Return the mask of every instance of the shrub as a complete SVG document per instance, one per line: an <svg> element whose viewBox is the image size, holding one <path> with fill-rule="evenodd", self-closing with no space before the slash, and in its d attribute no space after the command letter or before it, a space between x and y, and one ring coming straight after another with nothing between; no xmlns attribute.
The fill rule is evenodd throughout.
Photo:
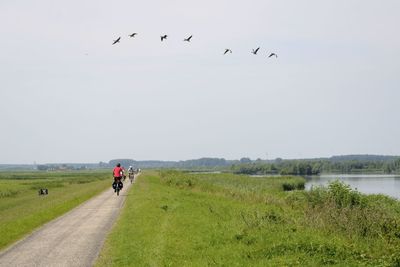
<svg viewBox="0 0 400 267"><path fill-rule="evenodd" d="M364 201L362 199L362 195L356 190L352 190L350 186L344 183L337 180L335 181L330 183L328 187L328 194L331 199L335 202L338 208L345 207L352 207L356 206L365 205Z"/></svg>
<svg viewBox="0 0 400 267"><path fill-rule="evenodd" d="M305 181L302 179L295 179L295 178L288 181L286 181L282 183L282 187L284 191L300 190L304 190L305 186Z"/></svg>
<svg viewBox="0 0 400 267"><path fill-rule="evenodd" d="M399 213L394 210L393 207L387 208L388 203L394 204L385 198L379 198L373 197L374 201L369 201L370 196L363 195L356 190L351 189L349 185L343 183L338 181L334 181L329 184L327 188L320 187L314 188L310 191L305 193L308 204L308 209L306 212L306 221L313 227L321 228L331 232L343 232L350 236L378 238L391 242L395 242L400 243L400 218Z"/></svg>

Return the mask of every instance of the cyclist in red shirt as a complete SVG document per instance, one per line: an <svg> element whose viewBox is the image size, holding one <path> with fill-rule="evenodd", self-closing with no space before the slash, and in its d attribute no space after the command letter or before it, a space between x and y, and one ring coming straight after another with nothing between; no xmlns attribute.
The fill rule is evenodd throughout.
<svg viewBox="0 0 400 267"><path fill-rule="evenodd" d="M123 167L122 169L120 164L119 162L113 170L113 173L114 181L118 181L118 180L120 181L123 175Z"/></svg>
<svg viewBox="0 0 400 267"><path fill-rule="evenodd" d="M123 185L121 180L124 174L124 171L119 162L113 170L113 175L114 179L113 186L115 193L118 185L120 186L120 189L122 189Z"/></svg>

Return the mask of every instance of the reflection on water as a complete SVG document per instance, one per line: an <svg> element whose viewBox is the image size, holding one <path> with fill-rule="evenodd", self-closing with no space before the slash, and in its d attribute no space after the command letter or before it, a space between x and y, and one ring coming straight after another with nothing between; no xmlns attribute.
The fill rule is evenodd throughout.
<svg viewBox="0 0 400 267"><path fill-rule="evenodd" d="M330 181L339 180L351 186L351 188L356 189L360 192L368 194L384 194L400 199L400 175L365 175L359 174L355 175L343 174L339 174L335 175L325 175L306 177L307 180L306 187L307 190L314 186L326 186Z"/></svg>

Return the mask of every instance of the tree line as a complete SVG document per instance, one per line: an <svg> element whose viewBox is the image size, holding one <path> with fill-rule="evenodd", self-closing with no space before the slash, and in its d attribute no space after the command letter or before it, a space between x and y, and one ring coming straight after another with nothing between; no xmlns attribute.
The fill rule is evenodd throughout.
<svg viewBox="0 0 400 267"><path fill-rule="evenodd" d="M110 167L119 162L124 166L134 166L140 168L170 168L192 170L214 170L227 171L242 174L258 174L262 175L267 174L296 175L317 175L323 173L380 173L385 174L400 173L400 157L392 156L370 155L347 155L343 156L335 156L328 158L300 159L294 160L290 160L279 158L272 160L267 160L259 159L255 160L245 157L238 160L227 160L223 158L204 158L181 161L137 161L130 159L115 159L110 161L108 165Z"/></svg>
<svg viewBox="0 0 400 267"><path fill-rule="evenodd" d="M143 169L158 169L165 168L186 170L193 171L225 171L243 174L261 174L304 175L317 175L323 173L381 173L383 174L400 173L400 157L396 156L368 155L345 155L343 156L335 156L328 158L301 159L293 160L278 158L271 160L259 159L253 160L247 157L236 160L227 160L223 158L203 158L179 161L172 161L150 160L139 161L131 159L114 159L107 162L91 163L46 164L38 165L35 167L39 170L87 169L108 168L112 168L118 163L127 168L130 166Z"/></svg>
<svg viewBox="0 0 400 267"><path fill-rule="evenodd" d="M332 160L328 159L314 160L284 160L278 159L272 162L258 162L235 164L231 165L231 171L240 174L261 174L259 175L268 174L293 175L318 175L322 173L380 173L385 174L400 173L400 158L389 160Z"/></svg>

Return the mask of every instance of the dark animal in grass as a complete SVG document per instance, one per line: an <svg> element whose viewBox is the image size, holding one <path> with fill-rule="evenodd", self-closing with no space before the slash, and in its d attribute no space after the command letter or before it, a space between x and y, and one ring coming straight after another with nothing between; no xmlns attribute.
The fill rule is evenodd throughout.
<svg viewBox="0 0 400 267"><path fill-rule="evenodd" d="M46 188L44 189L39 189L38 194L41 195L48 195L48 189Z"/></svg>

